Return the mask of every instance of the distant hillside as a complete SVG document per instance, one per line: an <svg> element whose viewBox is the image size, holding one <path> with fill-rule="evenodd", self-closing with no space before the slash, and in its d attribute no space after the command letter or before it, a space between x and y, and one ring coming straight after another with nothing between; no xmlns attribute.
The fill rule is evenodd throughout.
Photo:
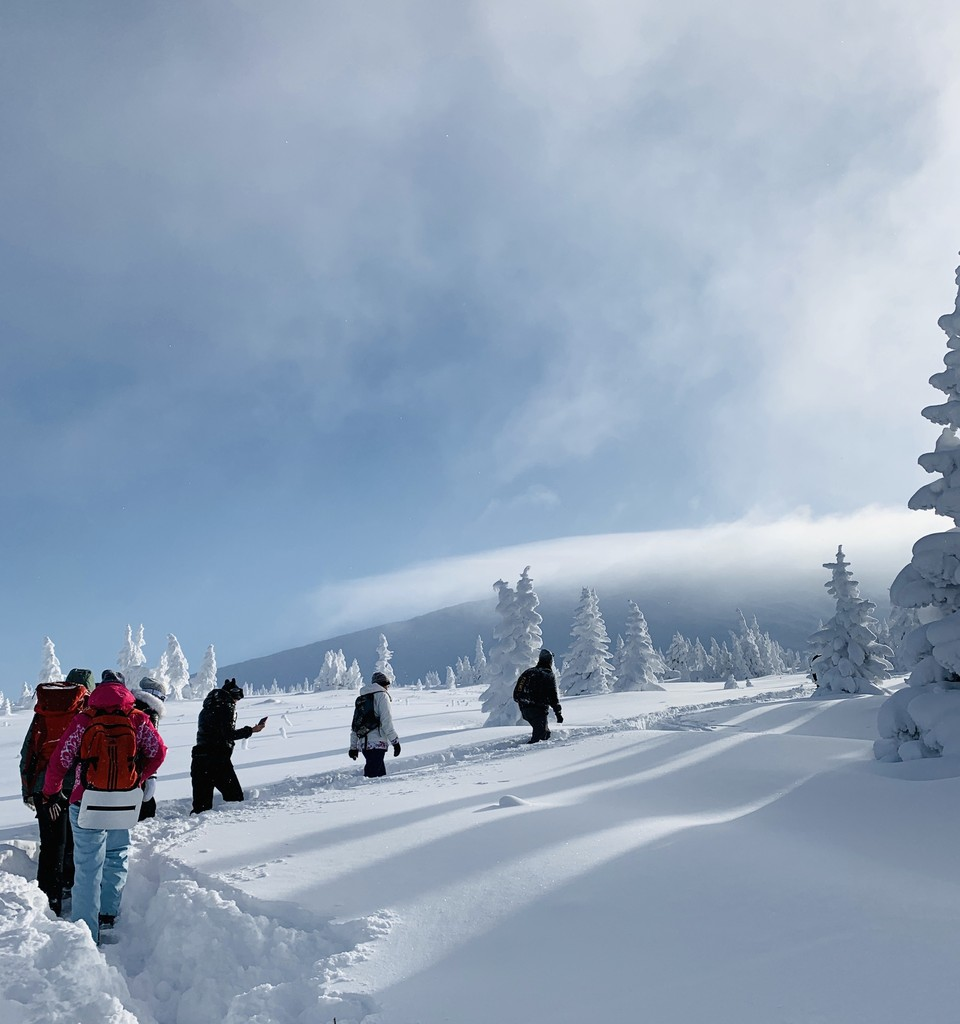
<svg viewBox="0 0 960 1024"><path fill-rule="evenodd" d="M623 632L628 600L635 599L647 619L655 645L665 649L675 631L707 643L712 635L722 642L737 625L737 607L750 619L755 614L762 628L784 646L803 652L809 635L834 612L835 605L822 587L822 575L818 585L808 578L778 581L778 585L726 581L709 589L687 583L646 587L620 584L598 590L602 612L612 641ZM327 650L343 650L348 663L355 658L367 679L374 668L378 635L383 632L394 655L392 662L399 684L411 684L432 669L444 676L445 668L464 655L473 660L477 635L481 635L487 652L492 642L496 600L491 590L491 599L451 606L404 621L375 626L219 668L219 679L231 677L253 685L292 685L316 677ZM544 644L561 657L570 645L570 627L581 590L542 591L538 587ZM887 615L886 594L863 593L878 603L878 616Z"/></svg>

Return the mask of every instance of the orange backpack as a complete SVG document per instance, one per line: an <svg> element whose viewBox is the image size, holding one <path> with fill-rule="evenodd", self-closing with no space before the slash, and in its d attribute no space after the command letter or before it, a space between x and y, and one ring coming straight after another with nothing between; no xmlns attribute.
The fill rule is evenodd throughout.
<svg viewBox="0 0 960 1024"><path fill-rule="evenodd" d="M82 766L82 778L85 788L100 791L125 791L135 788L139 782L139 774L137 770L137 746L135 729L130 715L118 710L100 710L89 708L83 712L92 719L83 734L80 746L80 762Z"/></svg>
<svg viewBox="0 0 960 1024"><path fill-rule="evenodd" d="M31 727L33 732L30 771L33 776L42 780L51 756L61 737L77 713L83 710L88 693L86 686L55 682L39 684L36 689L35 716Z"/></svg>

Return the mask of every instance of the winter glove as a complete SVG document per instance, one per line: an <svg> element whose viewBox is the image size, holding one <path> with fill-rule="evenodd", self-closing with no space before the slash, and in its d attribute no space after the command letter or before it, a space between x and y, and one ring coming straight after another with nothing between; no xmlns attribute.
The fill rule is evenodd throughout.
<svg viewBox="0 0 960 1024"><path fill-rule="evenodd" d="M156 787L156 777L151 777L146 780L143 785L143 801L146 802L154 798Z"/></svg>
<svg viewBox="0 0 960 1024"><path fill-rule="evenodd" d="M23 803L36 815L36 804L34 795L30 795L25 797Z"/></svg>
<svg viewBox="0 0 960 1024"><path fill-rule="evenodd" d="M63 793L58 793L48 797L44 797L45 807L51 821L56 821L67 806L63 799Z"/></svg>
<svg viewBox="0 0 960 1024"><path fill-rule="evenodd" d="M401 750L401 746L399 742L395 742L393 745L393 756L396 757L400 755Z"/></svg>
<svg viewBox="0 0 960 1024"><path fill-rule="evenodd" d="M353 760L357 760L359 752L357 749L350 749L348 752L348 756Z"/></svg>
<svg viewBox="0 0 960 1024"><path fill-rule="evenodd" d="M562 715L558 710L555 714L556 718L556 722L559 724L563 724L563 719Z"/></svg>

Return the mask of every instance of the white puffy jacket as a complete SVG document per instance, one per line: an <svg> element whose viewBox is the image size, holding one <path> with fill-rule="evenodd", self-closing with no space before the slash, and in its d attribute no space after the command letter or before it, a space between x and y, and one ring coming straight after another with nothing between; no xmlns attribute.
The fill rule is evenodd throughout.
<svg viewBox="0 0 960 1024"><path fill-rule="evenodd" d="M399 742L399 737L394 727L390 708L391 698L386 689L378 684L367 683L360 690L358 696L373 693L375 710L380 722L379 728L372 730L362 741L351 729L350 744L350 749L387 749L390 745Z"/></svg>

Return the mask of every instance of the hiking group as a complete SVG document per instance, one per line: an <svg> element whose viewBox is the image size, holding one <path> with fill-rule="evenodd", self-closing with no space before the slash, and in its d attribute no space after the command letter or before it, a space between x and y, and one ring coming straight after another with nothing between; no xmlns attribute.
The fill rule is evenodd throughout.
<svg viewBox="0 0 960 1024"><path fill-rule="evenodd" d="M23 799L36 812L39 828L38 883L57 917L70 902L73 920L85 922L97 943L114 924L126 880L131 828L140 818L145 793L166 755L166 748L147 710L160 703L159 721L165 689L151 679L143 678L135 696L120 674L106 669L96 687L89 669L73 669L64 682L38 685L35 713L21 749L20 767Z"/></svg>
<svg viewBox="0 0 960 1024"><path fill-rule="evenodd" d="M127 875L131 829L137 822L156 815L156 774L168 753L158 729L168 691L165 684L148 676L130 689L121 673L105 669L97 685L90 669L72 669L64 681L38 684L34 714L21 749L20 768L23 801L37 816L40 837L36 880L54 914L62 917L69 907L72 920L85 923L98 944L105 940L116 920ZM199 716L196 742L191 752L192 815L212 809L215 789L226 802L243 801L244 794L231 760L235 743L265 729L266 716L252 726L237 727L237 703L245 694L232 677L206 695ZM377 670L356 698L351 724L348 756L355 761L363 753L365 778L386 776L385 757L390 746L398 757L402 747L391 715L390 677ZM547 713L552 707L557 721L563 722L551 652L543 649L536 665L521 674L512 693L523 719L532 726L531 744L550 738Z"/></svg>

